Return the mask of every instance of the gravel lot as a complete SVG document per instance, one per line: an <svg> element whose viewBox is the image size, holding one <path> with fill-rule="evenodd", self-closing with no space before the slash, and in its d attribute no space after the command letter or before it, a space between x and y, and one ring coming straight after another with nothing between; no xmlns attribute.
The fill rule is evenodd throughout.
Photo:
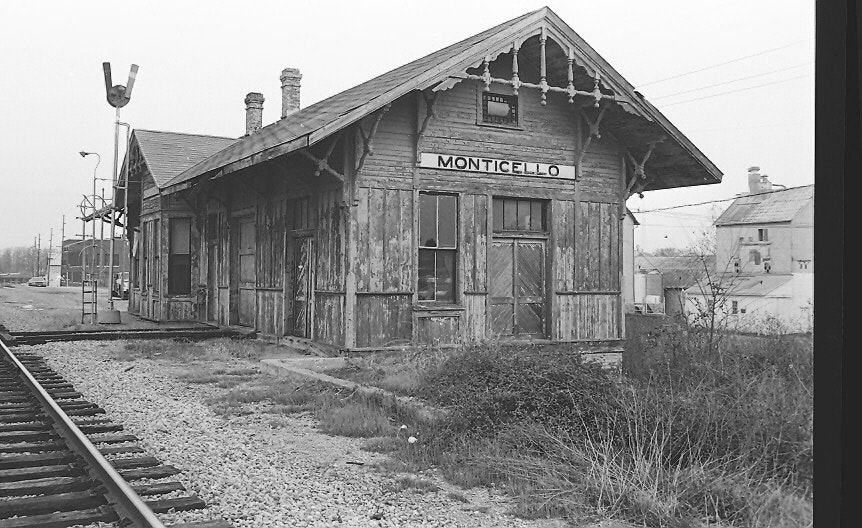
<svg viewBox="0 0 862 528"><path fill-rule="evenodd" d="M212 412L205 401L220 390L210 385L191 385L176 378L179 371L165 360L139 359L132 362L111 361L111 351L123 346L123 342L76 342L23 347L44 355L49 363L89 399L103 406L112 418L140 437L149 454L184 471L177 478L209 504L209 510L163 515L163 522L186 522L223 517L238 527L384 526L547 527L564 525L559 521L526 521L507 515L508 501L501 495L484 490L460 490L429 474L421 477L432 480L442 489L436 492L386 489L396 476L375 469L374 464L386 456L359 450L361 440L329 436L318 432L313 418L300 416L278 416L261 412L225 418ZM466 504L449 497L448 491L456 491L470 501ZM252 361L244 361L245 366L257 365Z"/></svg>

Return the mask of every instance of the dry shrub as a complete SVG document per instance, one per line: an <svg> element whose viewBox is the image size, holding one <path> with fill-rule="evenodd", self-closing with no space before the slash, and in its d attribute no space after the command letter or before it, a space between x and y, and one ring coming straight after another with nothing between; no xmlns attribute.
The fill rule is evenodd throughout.
<svg viewBox="0 0 862 528"><path fill-rule="evenodd" d="M438 424L421 424L423 442L414 450L401 449L397 455L414 470L425 464L441 465L444 476L462 485L503 483L518 500L518 513L528 517L564 516L573 520L615 516L648 526L697 526L704 524L747 527L810 526L812 457L812 353L809 340L795 336L749 339L726 338L712 355L705 355L686 334L673 333L657 340L651 359L619 381L598 367L560 353L542 354L533 349L475 348L456 353L424 376L420 396L453 409L452 417Z"/></svg>

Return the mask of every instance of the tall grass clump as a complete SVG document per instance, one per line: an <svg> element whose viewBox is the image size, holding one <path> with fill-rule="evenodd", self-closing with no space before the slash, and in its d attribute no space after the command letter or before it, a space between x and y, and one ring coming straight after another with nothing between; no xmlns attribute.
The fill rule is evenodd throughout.
<svg viewBox="0 0 862 528"><path fill-rule="evenodd" d="M616 517L654 527L715 525L747 527L809 526L812 518L812 352L809 338L794 336L759 338L728 336L709 353L699 346L702 337L686 327L670 327L654 338L650 358L618 377L573 353L522 348L477 347L461 350L424 374L417 395L451 410L448 417L434 424L423 424L418 447L396 453L411 464L429 463L442 466L444 474L464 485L503 483L518 500L518 513L527 516L561 516L581 520L596 516Z"/></svg>

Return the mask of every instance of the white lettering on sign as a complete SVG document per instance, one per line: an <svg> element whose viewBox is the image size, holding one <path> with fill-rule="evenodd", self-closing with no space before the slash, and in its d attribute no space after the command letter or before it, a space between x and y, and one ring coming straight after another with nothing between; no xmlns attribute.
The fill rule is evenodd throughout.
<svg viewBox="0 0 862 528"><path fill-rule="evenodd" d="M473 172L558 178L563 179L575 179L575 166L530 162L518 160L510 160L432 153L421 153L419 166L425 168Z"/></svg>

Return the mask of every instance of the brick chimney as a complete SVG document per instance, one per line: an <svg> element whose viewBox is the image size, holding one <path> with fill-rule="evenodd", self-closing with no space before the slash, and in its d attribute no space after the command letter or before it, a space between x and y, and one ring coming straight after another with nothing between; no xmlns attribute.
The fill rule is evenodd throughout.
<svg viewBox="0 0 862 528"><path fill-rule="evenodd" d="M286 117L300 109L300 85L301 75L299 70L295 68L285 68L282 72L280 78L282 85L282 118Z"/></svg>
<svg viewBox="0 0 862 528"><path fill-rule="evenodd" d="M252 92L247 94L244 101L246 105L246 135L250 135L258 130L262 127L262 113L264 100L264 96L260 93Z"/></svg>

